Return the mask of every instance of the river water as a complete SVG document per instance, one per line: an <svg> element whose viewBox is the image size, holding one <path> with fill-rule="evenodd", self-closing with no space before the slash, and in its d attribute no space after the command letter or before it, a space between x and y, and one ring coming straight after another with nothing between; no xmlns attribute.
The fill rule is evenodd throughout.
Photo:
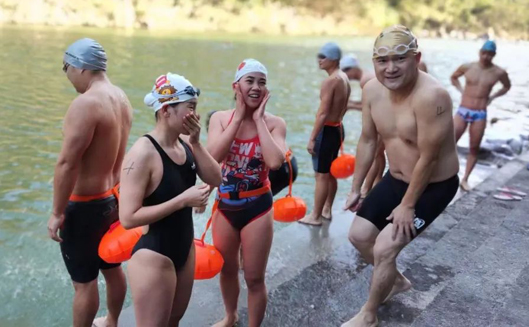
<svg viewBox="0 0 529 327"><path fill-rule="evenodd" d="M332 39L340 43L346 52L354 51L365 68L371 70L370 53L372 38L302 38L226 35L180 35L176 32L161 35L142 31L131 34L114 30L29 28L2 27L0 33L0 200L0 326L69 326L71 321L71 304L73 292L68 275L62 261L58 245L47 238L46 224L51 208L53 168L61 145L62 118L76 93L62 72L62 53L69 44L78 38L87 36L95 38L106 48L109 59L108 76L127 93L134 107L134 120L129 145L154 126L153 113L143 105L143 97L150 89L156 77L168 71L184 75L202 90L198 110L203 117L209 110L223 110L234 106L231 83L235 69L242 59L253 56L263 62L269 70L269 86L272 96L268 106L269 111L283 117L288 123L288 142L298 159L300 173L293 192L304 199L308 206L312 207L314 182L310 158L305 148L318 105L319 86L326 74L317 68L316 55L319 46ZM529 90L529 44L499 44L499 53L495 61L509 71L514 86L508 95L493 103L489 117L497 116L503 119L491 131L494 135L517 134L525 131L527 120L524 110L529 106L527 95ZM449 86L449 75L462 63L476 59L481 41L421 40L420 45L431 73L448 87L456 105L460 98L456 90ZM349 112L345 119L347 150L353 152L360 134L361 116L359 112ZM335 210L341 206L350 184L349 180L341 182ZM196 235L202 232L208 215L204 214L195 217ZM475 182L493 170L484 166L478 166ZM359 97L358 85L354 83L353 97Z"/></svg>

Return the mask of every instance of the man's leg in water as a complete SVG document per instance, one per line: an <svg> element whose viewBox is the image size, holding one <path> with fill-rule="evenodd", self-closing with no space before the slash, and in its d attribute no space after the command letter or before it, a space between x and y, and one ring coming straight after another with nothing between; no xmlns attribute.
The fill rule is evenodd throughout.
<svg viewBox="0 0 529 327"><path fill-rule="evenodd" d="M333 204L337 191L338 186L337 181L336 177L335 179L330 173L329 176L329 185L327 198L322 212L322 218L328 219L332 219L332 208Z"/></svg>
<svg viewBox="0 0 529 327"><path fill-rule="evenodd" d="M380 305L390 293L395 283L398 273L396 265L396 257L405 246L409 243L404 235L400 234L397 236L396 240L392 240L392 234L393 224L388 224L377 237L373 250L374 267L372 280L368 300L357 315L349 321L342 325L342 327L372 327L377 326L378 322L377 315L377 311Z"/></svg>
<svg viewBox="0 0 529 327"><path fill-rule="evenodd" d="M380 233L376 226L366 219L365 219L357 215L354 219L349 232L349 240L361 254L364 260L368 263L372 265L374 264L374 260L373 251L377 237ZM397 271L397 275L392 289L388 296L384 300L384 302L388 301L393 295L409 290L411 287L411 282L401 273Z"/></svg>
<svg viewBox="0 0 529 327"><path fill-rule="evenodd" d="M75 291L73 303L73 327L91 327L99 307L99 298L97 282L97 278L87 283L81 283L73 282L73 284Z"/></svg>
<svg viewBox="0 0 529 327"><path fill-rule="evenodd" d="M127 288L126 279L121 267L121 266L115 268L109 269L102 269L101 271L105 279L106 285L107 304L108 310L108 314L106 318L106 326L111 327L118 327L118 319L122 309L126 294Z"/></svg>
<svg viewBox="0 0 529 327"><path fill-rule="evenodd" d="M322 219L321 217L324 205L328 195L329 184L330 177L330 173L317 173L316 171L315 176L316 182L315 189L314 206L312 212L308 215L302 219L297 222L306 224L315 225L322 225Z"/></svg>
<svg viewBox="0 0 529 327"><path fill-rule="evenodd" d="M470 138L469 153L467 160L465 174L461 182L461 186L464 190L469 191L470 187L468 184L468 179L470 175L476 164L481 142L483 137L486 126L486 119L471 123L469 129Z"/></svg>

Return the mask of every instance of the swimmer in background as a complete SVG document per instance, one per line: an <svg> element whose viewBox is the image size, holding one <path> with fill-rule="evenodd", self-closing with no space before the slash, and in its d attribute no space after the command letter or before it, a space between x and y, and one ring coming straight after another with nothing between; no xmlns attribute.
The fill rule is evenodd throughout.
<svg viewBox="0 0 529 327"><path fill-rule="evenodd" d="M118 87L112 84L106 75L107 63L106 53L100 44L91 39L85 38L75 42L67 48L63 60L63 70L67 77L80 95L71 103L64 119L62 148L55 168L54 181L53 210L48 223L48 232L50 238L60 243L61 252L75 290L73 305L73 327L107 326L112 327L117 326L127 289L125 277L119 264L110 264L103 261L98 254L99 243L111 224L118 220L118 203L113 188L119 181L119 176L132 121L132 107L124 92ZM100 269L106 281L108 315L94 320L99 307L99 297L97 280Z"/></svg>
<svg viewBox="0 0 529 327"><path fill-rule="evenodd" d="M462 98L461 103L454 118L456 143L460 139L468 125L470 141L465 173L461 181L461 188L467 192L471 189L468 183L468 179L477 161L477 156L479 152L481 142L486 126L487 108L493 100L507 93L511 87L511 83L508 75L506 71L493 63L492 61L496 54L496 43L492 41L486 41L483 45L479 52L479 61L461 65L451 76L451 82L462 94ZM502 83L503 87L495 93L491 95L492 89L498 81ZM464 90L459 81L460 76L465 77L466 82Z"/></svg>
<svg viewBox="0 0 529 327"><path fill-rule="evenodd" d="M314 206L311 213L297 222L317 226L322 226L322 218L332 220L332 207L337 191L337 179L329 173L332 162L336 159L345 136L342 121L347 110L347 106L351 91L347 75L340 70L339 63L342 55L341 50L336 43L331 42L325 44L320 50L317 57L320 70L325 70L328 75L322 84L320 95L320 105L316 115L316 119L307 146L307 151L311 154L315 176Z"/></svg>

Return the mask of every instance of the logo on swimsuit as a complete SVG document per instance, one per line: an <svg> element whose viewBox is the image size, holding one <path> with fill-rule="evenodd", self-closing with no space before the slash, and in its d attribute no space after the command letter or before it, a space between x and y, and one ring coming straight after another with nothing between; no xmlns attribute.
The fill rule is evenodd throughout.
<svg viewBox="0 0 529 327"><path fill-rule="evenodd" d="M415 227L417 230L421 228L425 225L425 221L424 220L417 217L415 217L414 222Z"/></svg>
<svg viewBox="0 0 529 327"><path fill-rule="evenodd" d="M194 170L196 169L196 166L194 162L193 162L191 166L191 169Z"/></svg>

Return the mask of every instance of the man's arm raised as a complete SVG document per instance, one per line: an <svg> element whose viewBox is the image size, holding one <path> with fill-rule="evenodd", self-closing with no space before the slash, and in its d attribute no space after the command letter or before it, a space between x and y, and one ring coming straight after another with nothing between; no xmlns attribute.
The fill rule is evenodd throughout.
<svg viewBox="0 0 529 327"><path fill-rule="evenodd" d="M71 194L75 186L79 171L83 155L91 143L97 123L97 119L93 113L97 109L98 103L89 97L84 96L80 96L73 101L68 110L64 120L63 132L64 136L62 147L55 169L54 176L54 187L52 213L48 223L48 235L54 240L60 242L62 241L56 233L62 224L64 217L64 212Z"/></svg>

